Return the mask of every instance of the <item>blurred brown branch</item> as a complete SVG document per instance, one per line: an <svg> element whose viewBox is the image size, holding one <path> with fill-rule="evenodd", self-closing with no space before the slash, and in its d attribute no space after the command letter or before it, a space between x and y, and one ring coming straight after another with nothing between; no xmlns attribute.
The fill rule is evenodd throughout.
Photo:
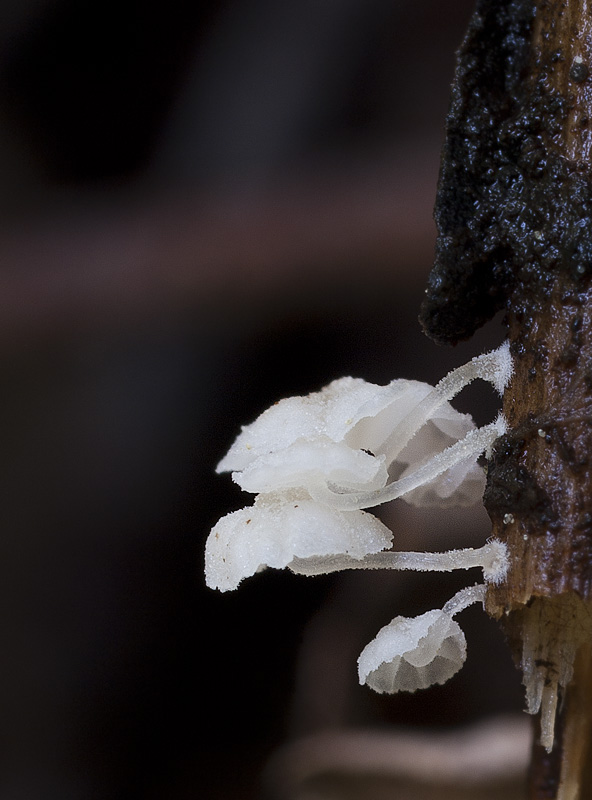
<svg viewBox="0 0 592 800"><path fill-rule="evenodd" d="M487 720L462 730L433 734L403 732L377 732L356 730L327 732L308 737L288 745L278 752L270 763L267 774L270 796L283 798L334 797L323 783L310 793L311 784L329 776L341 784L344 798L364 797L431 798L518 798L523 796L530 744L530 725L525 717L506 717ZM369 793L369 781L383 781Z"/></svg>
<svg viewBox="0 0 592 800"><path fill-rule="evenodd" d="M95 200L64 205L52 216L0 235L1 290L0 295L0 332L5 348L22 339L110 320L201 308L217 296L227 310L266 295L318 287L320 281L353 282L354 286L376 279L400 289L423 278L424 269L415 276L412 267L431 261L434 237L430 211L437 170L437 154L433 147L396 160L349 168L330 174L306 173L264 192L233 190L190 196L160 196L147 200L130 199L100 204ZM344 269L363 265L363 275Z"/></svg>

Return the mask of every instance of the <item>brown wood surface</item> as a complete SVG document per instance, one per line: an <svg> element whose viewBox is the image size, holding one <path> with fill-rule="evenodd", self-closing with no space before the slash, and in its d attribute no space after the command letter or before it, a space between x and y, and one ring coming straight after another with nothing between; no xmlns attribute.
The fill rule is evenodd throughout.
<svg viewBox="0 0 592 800"><path fill-rule="evenodd" d="M545 671L545 685L556 684L560 670L570 658L570 643L577 652L573 677L564 691L560 687L554 746L551 754L535 743L530 778L529 800L585 800L592 797L591 735L592 691L590 600L592 595L592 293L587 273L590 265L584 257L580 265L563 249L553 275L544 269L544 254L540 258L540 267L517 279L509 304L508 325L516 372L503 400L510 432L496 448L490 470L486 504L493 522L494 535L508 544L511 566L506 581L488 592L487 611L502 620L518 663L525 669L523 654L527 637L536 638L541 654L539 668ZM536 7L525 105L532 103L539 115L548 113L549 123L539 137L547 155L564 162L574 185L590 185L592 150L590 131L592 116L592 5L588 0L538 1ZM551 229L565 208L558 188L556 218L548 214L546 223ZM572 215L566 225L578 226L577 214ZM539 237L545 241L544 226Z"/></svg>

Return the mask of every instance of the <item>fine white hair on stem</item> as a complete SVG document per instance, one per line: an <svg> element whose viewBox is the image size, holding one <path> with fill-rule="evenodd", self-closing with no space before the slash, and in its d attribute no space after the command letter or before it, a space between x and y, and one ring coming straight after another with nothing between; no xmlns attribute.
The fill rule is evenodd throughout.
<svg viewBox="0 0 592 800"><path fill-rule="evenodd" d="M501 396L513 375L513 363L508 339L501 346L494 350L475 357L466 364L453 370L439 382L435 388L448 399L473 380L479 378L490 382Z"/></svg>
<svg viewBox="0 0 592 800"><path fill-rule="evenodd" d="M338 554L308 559L296 558L287 566L295 573L310 576L351 569L384 569L426 571L448 571L481 567L486 581L494 583L501 581L507 572L508 567L507 546L499 540L493 540L479 549L467 548L440 553L416 552L398 552L386 551L370 554L361 559L355 559L345 555Z"/></svg>
<svg viewBox="0 0 592 800"><path fill-rule="evenodd" d="M364 493L335 491L328 486L317 486L310 492L314 499L342 510L360 509L372 507L401 497L422 485L432 481L448 469L462 462L477 458L481 453L489 451L495 440L506 432L507 426L504 417L500 414L495 421L481 428L469 431L464 438L432 457L429 461L401 479L392 482L382 489Z"/></svg>
<svg viewBox="0 0 592 800"><path fill-rule="evenodd" d="M457 592L443 607L443 611L452 617L459 613L471 605L478 602L484 603L487 587L485 584L476 584L476 585L464 588Z"/></svg>

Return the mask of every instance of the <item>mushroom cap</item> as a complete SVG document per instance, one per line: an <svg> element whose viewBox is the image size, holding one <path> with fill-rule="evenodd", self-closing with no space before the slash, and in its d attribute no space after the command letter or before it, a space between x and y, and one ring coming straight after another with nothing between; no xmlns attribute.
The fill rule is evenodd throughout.
<svg viewBox="0 0 592 800"><path fill-rule="evenodd" d="M389 480L404 476L467 434L475 426L470 416L456 411L448 402L442 403L405 445L392 465L387 464L382 448L398 425L433 389L428 383L398 379L383 387L360 379L346 377L333 382L320 391L306 396L284 398L265 411L252 423L244 427L226 455L218 464L217 472L232 471L234 480L245 490L254 493L266 493L299 488L312 491L315 486L333 484L350 491L373 491L383 488ZM485 481L483 471L473 458L446 471L428 485L419 487L404 497L414 505L470 505L482 497Z"/></svg>
<svg viewBox="0 0 592 800"><path fill-rule="evenodd" d="M233 473L233 479L243 490L255 493L266 493L299 488L311 491L318 485L325 486L329 481L351 490L367 491L380 489L387 483L388 475L384 456L377 457L360 449L353 449L342 442L335 442L324 436L320 436L315 440L307 440L300 438L283 449L262 455L254 460L241 471Z"/></svg>
<svg viewBox="0 0 592 800"><path fill-rule="evenodd" d="M252 506L230 513L219 520L207 539L205 564L206 582L210 588L226 591L237 588L241 580L252 575L263 567L283 568L288 566L294 558L305 559L336 554L345 554L357 559L390 547L393 538L390 530L371 514L361 511L339 511L316 503L303 493L293 491L274 494L260 495Z"/></svg>
<svg viewBox="0 0 592 800"><path fill-rule="evenodd" d="M347 439L347 444L356 449L363 448L375 453L394 427L432 387L416 381L396 380L385 386L379 386L358 378L345 377L332 382L321 390L305 396L296 396L282 399L263 412L253 423L242 427L241 432L226 455L217 466L217 472L243 470L257 458L285 449L299 440L312 441L324 436L334 442L342 442ZM368 422L357 435L355 429L362 420ZM388 419L374 420L388 408Z"/></svg>
<svg viewBox="0 0 592 800"><path fill-rule="evenodd" d="M365 683L379 693L413 692L431 685L444 683L461 668L466 658L466 642L463 631L450 615L440 610L432 610L414 618L398 617L381 629L377 635L363 650L358 660L359 683Z"/></svg>

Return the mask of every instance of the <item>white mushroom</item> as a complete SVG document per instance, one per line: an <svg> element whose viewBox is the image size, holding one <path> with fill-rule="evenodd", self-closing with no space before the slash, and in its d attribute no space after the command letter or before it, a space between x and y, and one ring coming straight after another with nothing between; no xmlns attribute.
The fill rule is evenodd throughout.
<svg viewBox="0 0 592 800"><path fill-rule="evenodd" d="M377 635L363 650L358 660L358 671L360 684L366 684L379 693L411 692L445 682L461 668L466 658L466 642L462 628L451 618L471 604L484 601L486 586L481 584L460 590L441 610L432 610L414 618L398 617L379 631Z"/></svg>
<svg viewBox="0 0 592 800"><path fill-rule="evenodd" d="M445 682L461 668L466 658L466 641L460 626L447 614L440 610L433 610L414 618L398 617L381 629L375 638L363 650L358 661L359 681L380 693L412 692Z"/></svg>
<svg viewBox="0 0 592 800"><path fill-rule="evenodd" d="M450 373L435 387L417 381L395 380L384 387L349 377L334 381L323 389L307 396L286 398L273 405L242 431L218 466L218 471L232 471L234 480L245 490L254 493L266 493L300 488L306 490L320 502L342 508L366 507L400 496L417 505L464 505L476 502L483 494L484 475L476 460L502 431L500 420L478 433L470 416L456 411L448 401L477 376L489 381L501 391L511 376L512 363L506 343L497 350L476 358ZM338 495L349 495L344 506ZM462 440L468 446L451 449ZM422 476L419 482L412 479L414 475Z"/></svg>
<svg viewBox="0 0 592 800"><path fill-rule="evenodd" d="M229 514L220 519L207 538L205 563L206 583L211 588L226 591L237 588L241 580L254 574L263 567L285 568L296 558L313 564L316 558L338 553L359 559L390 547L392 540L392 532L374 516L363 511L343 512L319 505L301 492L259 495L254 505Z"/></svg>

